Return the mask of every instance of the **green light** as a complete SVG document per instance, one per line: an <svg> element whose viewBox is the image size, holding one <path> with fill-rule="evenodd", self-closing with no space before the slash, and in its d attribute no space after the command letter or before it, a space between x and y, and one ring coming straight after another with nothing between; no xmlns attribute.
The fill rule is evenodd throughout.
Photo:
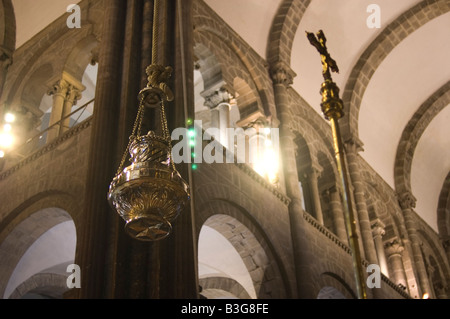
<svg viewBox="0 0 450 319"><path fill-rule="evenodd" d="M192 118L191 120L190 118L186 120L186 124L189 125L191 125L193 123Z"/></svg>
<svg viewBox="0 0 450 319"><path fill-rule="evenodd" d="M196 156L196 154L195 153L191 153L191 155L194 159Z"/></svg>
<svg viewBox="0 0 450 319"><path fill-rule="evenodd" d="M197 164L192 164L191 168L194 170L196 170L198 168Z"/></svg>
<svg viewBox="0 0 450 319"><path fill-rule="evenodd" d="M189 143L190 146L195 146L195 141L194 140L190 140Z"/></svg>
<svg viewBox="0 0 450 319"><path fill-rule="evenodd" d="M195 130L192 128L188 130L188 136L190 137L194 137L195 135Z"/></svg>

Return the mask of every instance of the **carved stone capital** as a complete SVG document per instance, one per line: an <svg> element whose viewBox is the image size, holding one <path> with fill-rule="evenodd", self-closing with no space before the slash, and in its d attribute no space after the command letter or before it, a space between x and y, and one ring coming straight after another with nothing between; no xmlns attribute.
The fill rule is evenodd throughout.
<svg viewBox="0 0 450 319"><path fill-rule="evenodd" d="M416 199L412 194L410 191L406 191L401 194L397 194L398 201L400 205L400 206L403 210L406 209L411 209L415 207L416 205Z"/></svg>
<svg viewBox="0 0 450 319"><path fill-rule="evenodd" d="M82 96L81 92L78 88L73 85L70 84L67 90L66 99L66 101L70 102L72 105L76 105L78 100L80 100Z"/></svg>
<svg viewBox="0 0 450 319"><path fill-rule="evenodd" d="M69 83L63 79L57 81L48 89L47 94L50 95L55 95L60 94L64 96L65 96L69 87Z"/></svg>
<svg viewBox="0 0 450 319"><path fill-rule="evenodd" d="M379 219L375 219L371 224L372 233L374 237L379 236L384 236L385 234L385 224Z"/></svg>
<svg viewBox="0 0 450 319"><path fill-rule="evenodd" d="M274 64L270 69L270 74L274 84L281 84L286 86L287 87L291 85L296 74L287 64L281 61L279 61Z"/></svg>
<svg viewBox="0 0 450 319"><path fill-rule="evenodd" d="M221 104L231 104L233 101L233 95L223 86L218 89L209 91L205 91L201 93L205 100L204 105L210 108L210 109L214 109L215 108Z"/></svg>
<svg viewBox="0 0 450 319"><path fill-rule="evenodd" d="M441 242L442 241L443 248L447 250L448 249L450 249L450 237L444 237L446 238L442 238Z"/></svg>
<svg viewBox="0 0 450 319"><path fill-rule="evenodd" d="M0 68L3 70L7 70L12 63L13 59L12 56L12 52L9 51L4 48L0 48Z"/></svg>
<svg viewBox="0 0 450 319"><path fill-rule="evenodd" d="M360 152L364 151L364 147L363 149L364 144L359 138L359 137L353 134L352 135L344 141L345 146L348 151L352 150L357 153Z"/></svg>
<svg viewBox="0 0 450 319"><path fill-rule="evenodd" d="M391 241L386 243L385 243L384 247L387 255L389 257L396 255L401 255L404 249L403 245L402 245L398 239L395 239Z"/></svg>

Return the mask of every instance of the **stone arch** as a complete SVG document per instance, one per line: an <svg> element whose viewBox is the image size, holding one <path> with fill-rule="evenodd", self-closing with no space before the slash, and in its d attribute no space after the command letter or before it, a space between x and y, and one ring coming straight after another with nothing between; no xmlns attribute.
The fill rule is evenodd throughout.
<svg viewBox="0 0 450 319"><path fill-rule="evenodd" d="M242 285L234 279L225 277L209 277L205 278L199 278L199 284L202 288L200 294L209 299L227 299L231 298L246 299L251 299L250 296Z"/></svg>
<svg viewBox="0 0 450 319"><path fill-rule="evenodd" d="M281 3L272 23L271 29L269 33L269 40L267 46L267 60L270 65L272 65L278 62L282 62L286 65L290 65L292 45L301 19L311 1L309 0L283 0Z"/></svg>
<svg viewBox="0 0 450 319"><path fill-rule="evenodd" d="M9 299L27 299L36 295L39 297L49 299L62 299L65 292L69 290L67 286L67 279L69 274L64 271L68 268L65 262L64 264L58 265L52 269L45 270L32 276L17 287L10 296Z"/></svg>
<svg viewBox="0 0 450 319"><path fill-rule="evenodd" d="M270 241L257 221L241 206L228 200L216 198L204 202L196 212L197 238L203 225L208 225L223 235L234 247L244 261L252 279L254 285L257 298L287 298L290 294L288 290L287 279L280 259ZM250 249L249 243L254 243L254 247ZM236 229L237 233L233 234L232 229Z"/></svg>
<svg viewBox="0 0 450 319"><path fill-rule="evenodd" d="M240 114L240 119L246 118L254 114L259 114L263 115L258 111L260 111L259 107L258 98L254 92L246 81L239 77L235 77L233 81L233 88L235 92L236 99L236 103Z"/></svg>
<svg viewBox="0 0 450 319"><path fill-rule="evenodd" d="M195 35L195 39L198 57L204 57L203 60L196 61L204 81L204 91L202 95L206 98L209 95L220 89L224 89L237 99L241 99L240 94L246 95L249 91L253 97L254 103L250 105L240 105L239 100L237 105L241 114L241 120L251 112L245 109L249 109L262 115L266 115L268 106L257 85L248 68L243 62L234 50L225 44L218 45L215 32L214 34L199 31Z"/></svg>
<svg viewBox="0 0 450 319"><path fill-rule="evenodd" d="M358 136L358 125L359 111L364 93L372 77L376 70L393 49L404 39L409 35L431 20L450 11L450 6L446 0L434 0L430 1L423 1L419 3L403 13L387 26L365 50L353 68L351 72L343 94L344 110L348 116L344 117L342 123L342 134L344 139L348 139L354 136Z"/></svg>
<svg viewBox="0 0 450 319"><path fill-rule="evenodd" d="M323 293L322 289L326 287L331 287L335 290L339 292L344 298L353 299L357 299L356 295L350 285L339 275L334 272L328 271L324 271L320 276L320 289L316 296L319 296L320 291Z"/></svg>
<svg viewBox="0 0 450 319"><path fill-rule="evenodd" d="M38 194L27 200L17 207L4 218L0 224L0 257L0 295L3 296L9 279L19 261L26 251L40 236L53 227L63 222L69 221L73 221L77 231L79 222L75 214L80 210L78 201L69 194L57 191L49 191Z"/></svg>
<svg viewBox="0 0 450 319"><path fill-rule="evenodd" d="M64 66L64 71L69 73L76 79L81 82L82 78L86 68L89 64L95 65L98 61L97 60L98 41L93 34L89 34L89 35L83 38L76 44L67 57Z"/></svg>
<svg viewBox="0 0 450 319"><path fill-rule="evenodd" d="M0 46L2 51L2 55L0 58L1 61L5 58L11 58L12 53L15 49L16 37L16 24L14 10L13 5L11 0L5 0L1 2L0 17Z"/></svg>
<svg viewBox="0 0 450 319"><path fill-rule="evenodd" d="M234 67L234 72L239 72L241 78L245 79L250 86L254 85L259 101L259 108L264 111L265 115L277 119L277 114L275 108L273 94L272 82L267 71L267 66L265 61L255 53L251 47L240 38L229 28L223 26L221 18L207 6L195 2L194 7L194 42L200 42L208 46L213 52L213 48L217 48L217 51L222 51L225 57L233 57L233 63L226 63L228 72ZM218 60L220 54L215 51ZM224 76L225 81L227 81L225 74ZM247 81L246 77L250 78Z"/></svg>
<svg viewBox="0 0 450 319"><path fill-rule="evenodd" d="M4 82L7 72L7 70L12 63L12 56L15 49L16 43L16 24L14 10L11 0L5 0L1 2L0 6L0 96L2 95Z"/></svg>
<svg viewBox="0 0 450 319"><path fill-rule="evenodd" d="M428 246L426 251L430 253L425 254L423 249L422 254L424 257L428 256L432 256L436 262L434 267L437 266L439 267L439 271L441 275L442 283L444 287L448 286L450 282L450 270L446 261L445 253L442 247L438 246L433 240L427 233L427 232L422 229L418 229L417 232L418 233L423 245ZM427 266L427 262L429 263L425 257L425 265Z"/></svg>
<svg viewBox="0 0 450 319"><path fill-rule="evenodd" d="M395 161L394 177L395 189L398 194L401 195L405 193L412 193L411 184L411 173L412 163L416 147L423 133L431 122L450 102L450 80L440 88L425 101L414 114L407 124L402 133L397 149Z"/></svg>
<svg viewBox="0 0 450 319"><path fill-rule="evenodd" d="M329 286L324 286L319 292L317 296L317 299L346 299L346 298L343 293L342 293L337 289L333 287Z"/></svg>
<svg viewBox="0 0 450 319"><path fill-rule="evenodd" d="M204 88L208 88L213 86L217 83L221 83L225 82L223 77L221 65L215 56L208 47L201 42L197 41L194 45L194 54L196 58L195 65L195 69L199 70L202 76Z"/></svg>

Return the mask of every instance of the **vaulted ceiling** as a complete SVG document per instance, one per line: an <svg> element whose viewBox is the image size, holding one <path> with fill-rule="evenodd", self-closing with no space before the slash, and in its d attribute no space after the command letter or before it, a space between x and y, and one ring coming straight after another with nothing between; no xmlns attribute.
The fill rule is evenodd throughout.
<svg viewBox="0 0 450 319"><path fill-rule="evenodd" d="M305 31L315 32L321 29L325 32L330 53L339 65L340 73L332 76L340 88L347 107L352 109L357 118L354 131L365 146L361 155L394 190L398 187L394 167L405 167L409 174L410 189L417 200L416 212L437 232L437 208L439 195L450 168L450 109L449 105L450 55L450 0L427 1L413 0L377 0L381 23L380 28L369 28L366 21L372 13L367 10L374 0L289 0L204 0L214 10L263 58L267 57L269 36L273 21L282 3L286 2L307 4L296 31L292 36L291 67L296 74L292 87L320 114L320 97L318 91L322 81L320 59L305 37ZM16 16L17 32L16 47L20 46L51 22L65 13L68 5L80 1L68 0L12 0ZM375 44L379 49L375 52L369 50Z"/></svg>

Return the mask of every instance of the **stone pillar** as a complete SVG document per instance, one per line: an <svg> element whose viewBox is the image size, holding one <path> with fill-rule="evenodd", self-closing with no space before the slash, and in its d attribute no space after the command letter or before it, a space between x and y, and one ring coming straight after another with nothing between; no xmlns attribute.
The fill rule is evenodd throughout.
<svg viewBox="0 0 450 319"><path fill-rule="evenodd" d="M333 187L325 191L325 195L327 195L330 203L336 234L342 242L348 244L347 231L346 233L345 223L342 205L341 201L340 194L336 187Z"/></svg>
<svg viewBox="0 0 450 319"><path fill-rule="evenodd" d="M9 50L4 47L0 47L0 96L1 98L3 92L3 88L5 81L7 73L9 67L12 63L12 58L13 52Z"/></svg>
<svg viewBox="0 0 450 319"><path fill-rule="evenodd" d="M77 102L81 97L81 93L79 89L70 83L69 86L67 90L66 99L65 99L62 111L62 117L60 126L59 135L60 135L66 131L70 128L70 117L67 116L72 112L72 107L77 104Z"/></svg>
<svg viewBox="0 0 450 319"><path fill-rule="evenodd" d="M49 127L53 127L48 132L47 137L47 141L50 141L59 136L69 128L70 118L66 118L71 112L72 106L75 105L77 100L81 98L81 92L85 89L84 85L69 74L65 72L63 72L61 79L57 81L46 94L53 95L53 102L52 111L50 117Z"/></svg>
<svg viewBox="0 0 450 319"><path fill-rule="evenodd" d="M321 207L320 195L318 185L318 180L320 176L322 170L317 167L311 167L311 169L308 175L308 182L312 196L313 201L314 203L314 207L315 217L320 224L322 225L324 224L322 208Z"/></svg>
<svg viewBox="0 0 450 319"><path fill-rule="evenodd" d="M387 276L389 275L384 248L382 236L385 234L385 227L384 223L380 222L382 221L378 219L373 222L371 226L375 245L376 250L379 264L381 271L381 272Z"/></svg>
<svg viewBox="0 0 450 319"><path fill-rule="evenodd" d="M442 239L442 243L444 250L445 251L448 263L450 264L450 236L447 236Z"/></svg>
<svg viewBox="0 0 450 319"><path fill-rule="evenodd" d="M311 251L309 244L304 236L304 230L307 226L303 217L302 198L299 186L296 156L296 145L294 141L295 136L290 127L290 122L292 118L289 108L288 89L292 83L293 78L295 74L288 65L282 62L277 62L271 66L270 70L273 82L275 102L280 123L279 129L280 143L280 150L282 162L281 166L283 170L285 187L287 196L290 198L289 208L290 229L292 238L296 277L297 292L298 298L316 298L310 294L314 289L314 283L311 282L312 274L311 264L309 259Z"/></svg>
<svg viewBox="0 0 450 319"><path fill-rule="evenodd" d="M406 290L409 294L407 279L403 264L402 255L404 248L396 238L395 240L388 242L384 246L390 267L391 272L390 276L393 281L398 285L404 286Z"/></svg>
<svg viewBox="0 0 450 319"><path fill-rule="evenodd" d="M417 233L416 226L413 215L414 213L413 209L415 206L416 198L408 191L406 191L398 195L399 202L404 218L405 226L409 237L411 248L412 257L415 268L416 280L418 284L419 292L418 290L419 296L417 297L421 298L424 293L432 294L432 292L425 266L423 257L420 246L420 239Z"/></svg>
<svg viewBox="0 0 450 319"><path fill-rule="evenodd" d="M57 81L47 93L49 95L53 95L53 102L52 109L50 117L49 125L49 129L47 135L47 142L51 141L59 136L60 128L61 123L57 124L61 119L63 112L64 105L69 85L65 80L62 79Z"/></svg>
<svg viewBox="0 0 450 319"><path fill-rule="evenodd" d="M119 163L122 150L118 150L116 138L119 124L122 58L125 21L126 2L119 0L105 1L102 37L99 52L99 65L96 89L96 97L91 132L88 168L83 216L83 227L80 227L80 233L75 261L81 268L81 289L76 289L76 297L89 299L96 298L106 298L111 296L106 286L111 285L115 286L113 271L114 267L110 265L106 266L107 257L116 258L117 253L116 244L111 244L108 239L112 236L111 225L119 221L106 199L108 188ZM111 263L122 264L115 260Z"/></svg>
<svg viewBox="0 0 450 319"><path fill-rule="evenodd" d="M217 108L219 109L219 121L220 137L220 141L225 147L229 149L230 147L230 142L228 136L228 130L227 130L230 126L230 109L231 105L228 103L220 103Z"/></svg>
<svg viewBox="0 0 450 319"><path fill-rule="evenodd" d="M362 253L369 263L374 264L378 264L378 261L372 233L368 211L364 193L365 193L364 184L360 170L358 155L358 152L362 150L362 142L354 138L345 142L345 147L349 173L354 191L353 192L353 196L357 213L357 220L359 227L363 249Z"/></svg>
<svg viewBox="0 0 450 319"><path fill-rule="evenodd" d="M233 150L233 146L228 139L227 130L230 126L230 112L231 102L233 98L232 94L224 87L225 83L222 83L219 89L214 88L203 91L201 94L205 99L204 105L210 108L211 112L211 128L218 128L220 131L219 142L227 148Z"/></svg>

